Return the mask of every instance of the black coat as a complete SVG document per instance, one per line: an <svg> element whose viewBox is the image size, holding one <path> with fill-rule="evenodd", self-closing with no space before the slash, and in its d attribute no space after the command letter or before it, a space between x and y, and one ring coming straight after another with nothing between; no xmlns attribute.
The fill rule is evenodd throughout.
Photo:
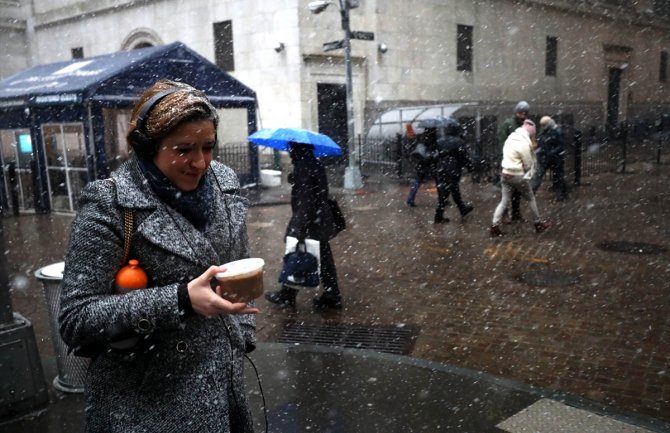
<svg viewBox="0 0 670 433"><path fill-rule="evenodd" d="M459 136L449 136L438 139L437 171L439 176L447 180L456 182L460 179L462 168L466 168L471 171L473 168L473 164L468 152L465 141Z"/></svg>
<svg viewBox="0 0 670 433"><path fill-rule="evenodd" d="M308 238L326 242L336 236L337 232L330 209L327 203L329 193L327 177L322 163L315 158L311 151L298 155L292 155L294 167L292 178L294 182L291 193L292 216L286 231L286 235L298 238Z"/></svg>
<svg viewBox="0 0 670 433"><path fill-rule="evenodd" d="M547 128L542 130L538 136L538 156L546 156L550 157L555 156L561 156L564 152L564 143L562 131L558 126L553 128Z"/></svg>

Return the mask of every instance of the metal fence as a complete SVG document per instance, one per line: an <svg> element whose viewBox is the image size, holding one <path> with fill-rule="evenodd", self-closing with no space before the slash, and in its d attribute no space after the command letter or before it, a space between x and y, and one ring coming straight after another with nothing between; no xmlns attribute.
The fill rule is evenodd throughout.
<svg viewBox="0 0 670 433"><path fill-rule="evenodd" d="M216 147L214 159L230 167L231 168L242 177L249 174L251 169L250 163L249 146L248 142L228 142Z"/></svg>
<svg viewBox="0 0 670 433"><path fill-rule="evenodd" d="M601 130L596 131L590 131L588 135L580 137L579 133L572 137L572 146L570 146L567 161L568 167L572 167L573 176L577 173L575 183L579 183L579 172L583 176L588 176L604 172L625 172L628 165L638 162L651 162L660 163L663 155L670 154L670 136L666 133L658 133L645 136L632 135L631 131L625 130L617 134L608 134Z"/></svg>
<svg viewBox="0 0 670 433"><path fill-rule="evenodd" d="M582 177L604 172L625 172L628 165L638 162L653 162L660 163L662 156L670 154L670 132L641 131L630 125L623 125L615 130L606 131L602 128L591 128L585 133L574 129L570 122L562 125L566 150L565 169L566 181L579 184ZM394 137L383 139L364 139L359 136L361 172L365 175L376 175L399 179L412 179L415 175L414 166L409 157L414 145L407 137L398 134ZM481 134L479 140L475 140L465 127L466 137L476 168L472 175L474 181L489 181L497 175L500 158L498 146L495 136L495 120L487 119L480 128Z"/></svg>
<svg viewBox="0 0 670 433"><path fill-rule="evenodd" d="M581 183L581 178L604 172L624 172L629 164L637 162L660 162L662 155L670 155L670 132L642 132L629 125L624 125L614 131L607 132L604 128L591 128L584 133L573 129L570 123L562 124L566 149L565 169L566 181L577 184ZM365 139L359 135L359 158L362 175L409 181L415 176L415 168L409 156L416 144L405 136L398 134L392 138L382 139ZM468 123L468 119L459 119L465 127L465 134L476 169L471 175L475 182L488 181L496 177L500 160L499 150L495 134L496 119L482 118L480 140L475 140L472 131L474 127ZM215 158L229 166L239 173L248 173L250 169L249 151L248 142L229 142L217 148Z"/></svg>
<svg viewBox="0 0 670 433"><path fill-rule="evenodd" d="M361 172L366 175L374 174L395 177L402 177L413 171L413 166L409 160L409 154L412 149L408 148L409 144L408 140L399 133L391 139L369 139L362 142L360 135L357 140L361 141L359 148L360 152L359 158L361 166Z"/></svg>

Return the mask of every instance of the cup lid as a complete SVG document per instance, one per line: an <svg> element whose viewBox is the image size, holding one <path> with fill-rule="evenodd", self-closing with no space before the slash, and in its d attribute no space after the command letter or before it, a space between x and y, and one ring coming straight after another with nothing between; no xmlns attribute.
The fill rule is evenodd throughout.
<svg viewBox="0 0 670 433"><path fill-rule="evenodd" d="M64 262L59 262L43 267L38 271L43 277L52 278L62 279L64 270Z"/></svg>
<svg viewBox="0 0 670 433"><path fill-rule="evenodd" d="M247 273L254 272L260 269L264 266L264 260L261 258L248 258L244 259L235 261L224 264L221 266L226 266L226 271L217 273L216 276L217 279L228 278L243 275Z"/></svg>

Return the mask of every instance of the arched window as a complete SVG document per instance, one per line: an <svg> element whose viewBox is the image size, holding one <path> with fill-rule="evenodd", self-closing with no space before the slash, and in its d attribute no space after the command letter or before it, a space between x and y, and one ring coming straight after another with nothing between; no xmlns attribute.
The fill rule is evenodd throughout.
<svg viewBox="0 0 670 433"><path fill-rule="evenodd" d="M132 31L125 39L122 44L121 49L125 51L135 49L163 45L163 42L156 32L147 28L139 28Z"/></svg>

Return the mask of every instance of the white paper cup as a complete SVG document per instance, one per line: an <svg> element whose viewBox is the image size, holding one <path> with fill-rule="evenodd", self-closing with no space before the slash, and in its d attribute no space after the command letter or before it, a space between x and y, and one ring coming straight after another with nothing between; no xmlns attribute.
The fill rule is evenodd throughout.
<svg viewBox="0 0 670 433"><path fill-rule="evenodd" d="M227 268L226 271L217 273L216 277L222 289L222 297L232 302L242 302L246 303L263 295L264 288L263 283L263 272L264 260L260 258L248 258L227 263L223 265Z"/></svg>

